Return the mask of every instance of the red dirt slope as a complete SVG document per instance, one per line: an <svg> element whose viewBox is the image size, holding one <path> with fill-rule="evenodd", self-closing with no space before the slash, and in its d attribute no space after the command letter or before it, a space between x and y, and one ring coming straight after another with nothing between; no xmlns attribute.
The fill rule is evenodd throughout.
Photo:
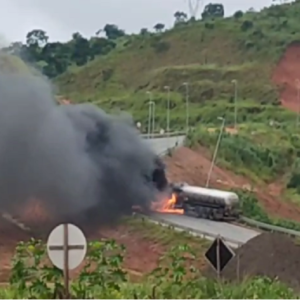
<svg viewBox="0 0 300 300"><path fill-rule="evenodd" d="M297 80L299 80L299 86L300 84L300 44L294 44L289 46L286 51L284 55L281 59L279 63L274 70L272 78L273 82L277 85L282 89L281 96L281 102L283 106L293 111L299 112L300 105L297 99Z"/></svg>
<svg viewBox="0 0 300 300"><path fill-rule="evenodd" d="M210 187L226 189L235 188L242 188L246 190L253 190L262 204L268 212L270 214L278 217L300 221L300 208L292 204L281 201L280 196L280 184L271 184L268 186L253 186L251 182L247 178L235 174L227 170L223 170L216 165L213 170L210 182ZM176 150L171 157L166 157L165 160L167 167L167 175L170 181L177 182L186 182L189 184L194 185L205 186L211 162L211 158L206 148L199 147L196 152L188 148L183 147Z"/></svg>

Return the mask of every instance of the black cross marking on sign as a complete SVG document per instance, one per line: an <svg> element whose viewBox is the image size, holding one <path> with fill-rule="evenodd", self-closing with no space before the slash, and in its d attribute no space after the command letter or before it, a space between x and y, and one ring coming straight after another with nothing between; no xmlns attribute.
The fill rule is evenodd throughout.
<svg viewBox="0 0 300 300"><path fill-rule="evenodd" d="M67 250L83 250L85 247L82 245L67 245ZM56 250L62 251L64 250L64 246L62 246L64 245L60 246L56 245L58 246L49 246L49 250L51 250L58 251Z"/></svg>
<svg viewBox="0 0 300 300"><path fill-rule="evenodd" d="M85 246L83 245L69 245L69 241L68 224L63 224L63 244L61 245L55 245L49 246L49 250L56 251L63 251L64 255L64 269L63 267L64 277L65 294L65 298L69 298L69 251L72 250L84 250Z"/></svg>

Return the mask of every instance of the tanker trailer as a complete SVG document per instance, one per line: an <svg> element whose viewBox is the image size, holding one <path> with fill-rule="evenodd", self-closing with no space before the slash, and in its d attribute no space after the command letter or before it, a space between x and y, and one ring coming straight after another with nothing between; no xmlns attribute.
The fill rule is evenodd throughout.
<svg viewBox="0 0 300 300"><path fill-rule="evenodd" d="M176 197L176 201L175 208L183 209L186 214L190 214L194 215L199 218L202 218L214 220L226 220L226 221L238 219L239 215L239 198L237 194L232 192L225 191L213 189L204 188L195 186L191 186L186 184L175 185L171 188Z"/></svg>

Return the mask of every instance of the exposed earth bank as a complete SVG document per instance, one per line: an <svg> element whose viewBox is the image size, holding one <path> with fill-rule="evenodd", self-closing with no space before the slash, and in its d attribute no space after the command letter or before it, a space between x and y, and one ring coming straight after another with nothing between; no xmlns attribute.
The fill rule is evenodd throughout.
<svg viewBox="0 0 300 300"><path fill-rule="evenodd" d="M254 191L262 204L268 213L273 216L298 221L300 221L300 208L295 205L288 203L282 201L280 195L282 188L279 183L276 182L268 185L260 186L255 186L245 177L237 175L230 171L222 169L218 166L214 166L209 185L211 187L228 190L232 188L236 188ZM166 157L165 162L167 166L167 175L170 181L175 182L186 182L189 184L193 185L206 186L207 176L211 163L211 156L206 148L198 147L195 151L185 147L181 147L174 151L171 157Z"/></svg>
<svg viewBox="0 0 300 300"><path fill-rule="evenodd" d="M283 106L293 111L298 112L300 107L299 99L297 94L298 90L297 86L299 86L299 92L300 90L300 44L296 43L288 47L278 64L274 69L272 77L272 81L279 87L280 91L280 99Z"/></svg>

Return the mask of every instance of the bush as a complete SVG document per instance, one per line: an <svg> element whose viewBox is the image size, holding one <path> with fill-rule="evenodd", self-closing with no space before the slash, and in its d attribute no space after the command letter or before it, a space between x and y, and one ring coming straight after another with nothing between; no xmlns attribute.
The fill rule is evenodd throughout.
<svg viewBox="0 0 300 300"><path fill-rule="evenodd" d="M234 190L239 196L240 199L242 215L257 221L276 226L282 227L287 229L296 230L300 231L300 223L289 220L282 219L278 219L270 217L268 215L258 201L256 196L254 193L238 190Z"/></svg>
<svg viewBox="0 0 300 300"><path fill-rule="evenodd" d="M156 53L160 53L165 52L169 50L171 46L169 42L165 41L162 40L161 37L154 37L154 38L151 44L152 48L154 49Z"/></svg>
<svg viewBox="0 0 300 300"><path fill-rule="evenodd" d="M275 148L273 144L266 144L255 142L251 136L251 132L248 133L235 135L228 133L223 133L218 152L219 163L226 162L226 167L230 166L233 171L250 177L255 180L259 178L267 181L272 180L289 168L293 162L294 154L292 147L293 146L281 145ZM189 140L188 145L192 146L198 143L208 148L212 151L214 150L218 138L219 132L218 130L214 132L208 132L206 128L202 128L189 135L187 138ZM259 136L259 131L256 135Z"/></svg>
<svg viewBox="0 0 300 300"><path fill-rule="evenodd" d="M249 20L245 20L242 24L241 26L241 30L243 31L247 31L253 27L253 22Z"/></svg>
<svg viewBox="0 0 300 300"><path fill-rule="evenodd" d="M234 14L234 18L237 19L241 19L239 18L243 17L244 13L240 10L238 12L237 10Z"/></svg>
<svg viewBox="0 0 300 300"><path fill-rule="evenodd" d="M298 158L297 158L294 163L292 167L292 170L288 181L286 187L290 189L296 189L296 190L300 195L300 159Z"/></svg>
<svg viewBox="0 0 300 300"><path fill-rule="evenodd" d="M77 279L71 282L70 290L72 299L173 299L245 299L252 298L271 299L280 298L285 299L297 297L289 288L277 281L266 278L253 278L237 285L219 282L215 280L202 277L199 270L194 266L198 258L188 245L174 247L162 257L157 268L152 272L141 283L129 283L126 274L122 269L123 254L125 249L114 241L90 242L85 266ZM46 246L40 241L32 240L27 243L20 243L17 247L13 262L10 289L0 289L1 298L49 299L64 298L62 282L62 272L54 267L45 264Z"/></svg>

